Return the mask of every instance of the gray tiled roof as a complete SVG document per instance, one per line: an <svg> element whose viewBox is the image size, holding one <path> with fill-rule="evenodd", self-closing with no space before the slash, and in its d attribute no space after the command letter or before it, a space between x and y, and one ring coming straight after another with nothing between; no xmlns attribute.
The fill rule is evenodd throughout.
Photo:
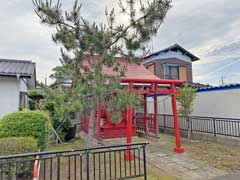
<svg viewBox="0 0 240 180"><path fill-rule="evenodd" d="M154 56L156 56L163 52L166 52L170 50L178 50L182 52L188 56L193 60L191 61L196 61L200 59L194 55L179 45L177 44L175 44L169 47L159 51L151 54L145 57L144 59Z"/></svg>
<svg viewBox="0 0 240 180"><path fill-rule="evenodd" d="M0 59L0 76L13 76L20 75L22 77L29 77L29 78L33 75L35 67L35 63L31 62L32 61L20 60L4 59Z"/></svg>

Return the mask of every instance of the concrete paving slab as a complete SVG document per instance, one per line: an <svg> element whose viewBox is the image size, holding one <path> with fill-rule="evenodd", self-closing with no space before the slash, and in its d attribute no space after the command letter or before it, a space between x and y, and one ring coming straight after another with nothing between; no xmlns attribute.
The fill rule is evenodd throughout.
<svg viewBox="0 0 240 180"><path fill-rule="evenodd" d="M210 179L213 180L240 180L240 174L226 174L228 175L220 176Z"/></svg>
<svg viewBox="0 0 240 180"><path fill-rule="evenodd" d="M148 144L150 148L149 148L151 152L147 151L147 161L152 164L153 164L157 167L166 171L166 172L175 176L179 179L186 180L199 180L210 179L217 176L221 176L227 174L226 172L207 165L200 161L193 159L188 156L184 154L176 154L169 152L161 152L158 146L160 145L156 142Z"/></svg>

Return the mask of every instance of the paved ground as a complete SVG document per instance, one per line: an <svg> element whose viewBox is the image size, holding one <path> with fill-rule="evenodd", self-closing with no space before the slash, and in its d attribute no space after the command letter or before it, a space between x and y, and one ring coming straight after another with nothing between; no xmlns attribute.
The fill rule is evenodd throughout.
<svg viewBox="0 0 240 180"><path fill-rule="evenodd" d="M171 152L165 150L167 149L163 149L160 147L166 146L165 142L159 141L149 141L149 144L147 148L147 160L150 164L167 172L167 173L172 175L182 180L203 180L207 179L218 180L240 180L240 175L230 175L226 172L207 165L203 163L200 161L195 160L191 158L184 153L185 154L178 154ZM115 143L117 143L116 140Z"/></svg>
<svg viewBox="0 0 240 180"><path fill-rule="evenodd" d="M167 146L166 142L160 141L152 142L150 141L148 148L147 157L148 163L150 163L155 166L166 171L166 172L175 176L179 179L184 180L240 180L240 174L229 174L223 170L217 169L208 165L207 165L200 161L195 160L191 158L187 155L187 153L182 154L178 154L171 152L165 150L167 149L163 149L163 146Z"/></svg>
<svg viewBox="0 0 240 180"><path fill-rule="evenodd" d="M150 142L148 149L147 156L148 163L150 163L153 165L166 171L166 172L175 176L179 179L188 180L196 180L200 179L202 180L206 179L210 179L214 177L225 175L227 174L226 172L206 165L199 161L194 160L189 157L185 154L178 154L171 152L166 151L162 153L161 148L164 144L164 142L158 141L156 142Z"/></svg>
<svg viewBox="0 0 240 180"><path fill-rule="evenodd" d="M229 174L227 175L216 177L210 180L240 180L240 175L238 174Z"/></svg>

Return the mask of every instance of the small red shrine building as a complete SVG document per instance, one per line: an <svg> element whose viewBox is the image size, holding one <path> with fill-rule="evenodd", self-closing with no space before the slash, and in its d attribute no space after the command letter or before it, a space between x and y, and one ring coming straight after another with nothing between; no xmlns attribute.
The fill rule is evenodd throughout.
<svg viewBox="0 0 240 180"><path fill-rule="evenodd" d="M174 118L174 124L176 140L176 146L173 150L178 153L183 153L184 151L181 145L180 137L180 133L178 125L178 117L176 101L176 94L180 92L176 90L175 85L181 85L184 81L176 80L164 80L159 78L146 69L142 64L138 63L127 63L127 61L122 58L115 57L115 60L121 65L126 67L125 76L121 78L121 84L129 88L133 92L142 94L144 99L144 112L143 116L134 115L134 107L129 107L122 111L122 120L117 124L113 123L110 116L104 109L98 108L95 118L94 129L94 135L95 139L99 140L102 138L114 138L127 137L127 143L131 143L132 136L136 136L138 130L146 134L154 136L158 136L159 129L158 124L158 114L157 95L162 94L167 94L171 95L172 101L172 107ZM154 95L154 115L147 115L147 95ZM89 116L85 115L80 118L81 124L81 131L88 134ZM103 70L107 75L114 72L108 67L104 67ZM98 57L93 56L96 60Z"/></svg>

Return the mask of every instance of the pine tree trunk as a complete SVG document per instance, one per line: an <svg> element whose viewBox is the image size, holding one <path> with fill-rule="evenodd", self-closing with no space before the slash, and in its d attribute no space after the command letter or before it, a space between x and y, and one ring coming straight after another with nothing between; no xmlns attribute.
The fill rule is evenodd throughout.
<svg viewBox="0 0 240 180"><path fill-rule="evenodd" d="M94 128L95 114L96 112L94 108L93 107L90 111L89 125L88 130L87 143L87 147L90 148L92 147L94 138Z"/></svg>
<svg viewBox="0 0 240 180"><path fill-rule="evenodd" d="M188 117L186 117L187 123L188 132L188 136L187 136L190 141L191 138L191 127L190 123L191 125L190 118Z"/></svg>

